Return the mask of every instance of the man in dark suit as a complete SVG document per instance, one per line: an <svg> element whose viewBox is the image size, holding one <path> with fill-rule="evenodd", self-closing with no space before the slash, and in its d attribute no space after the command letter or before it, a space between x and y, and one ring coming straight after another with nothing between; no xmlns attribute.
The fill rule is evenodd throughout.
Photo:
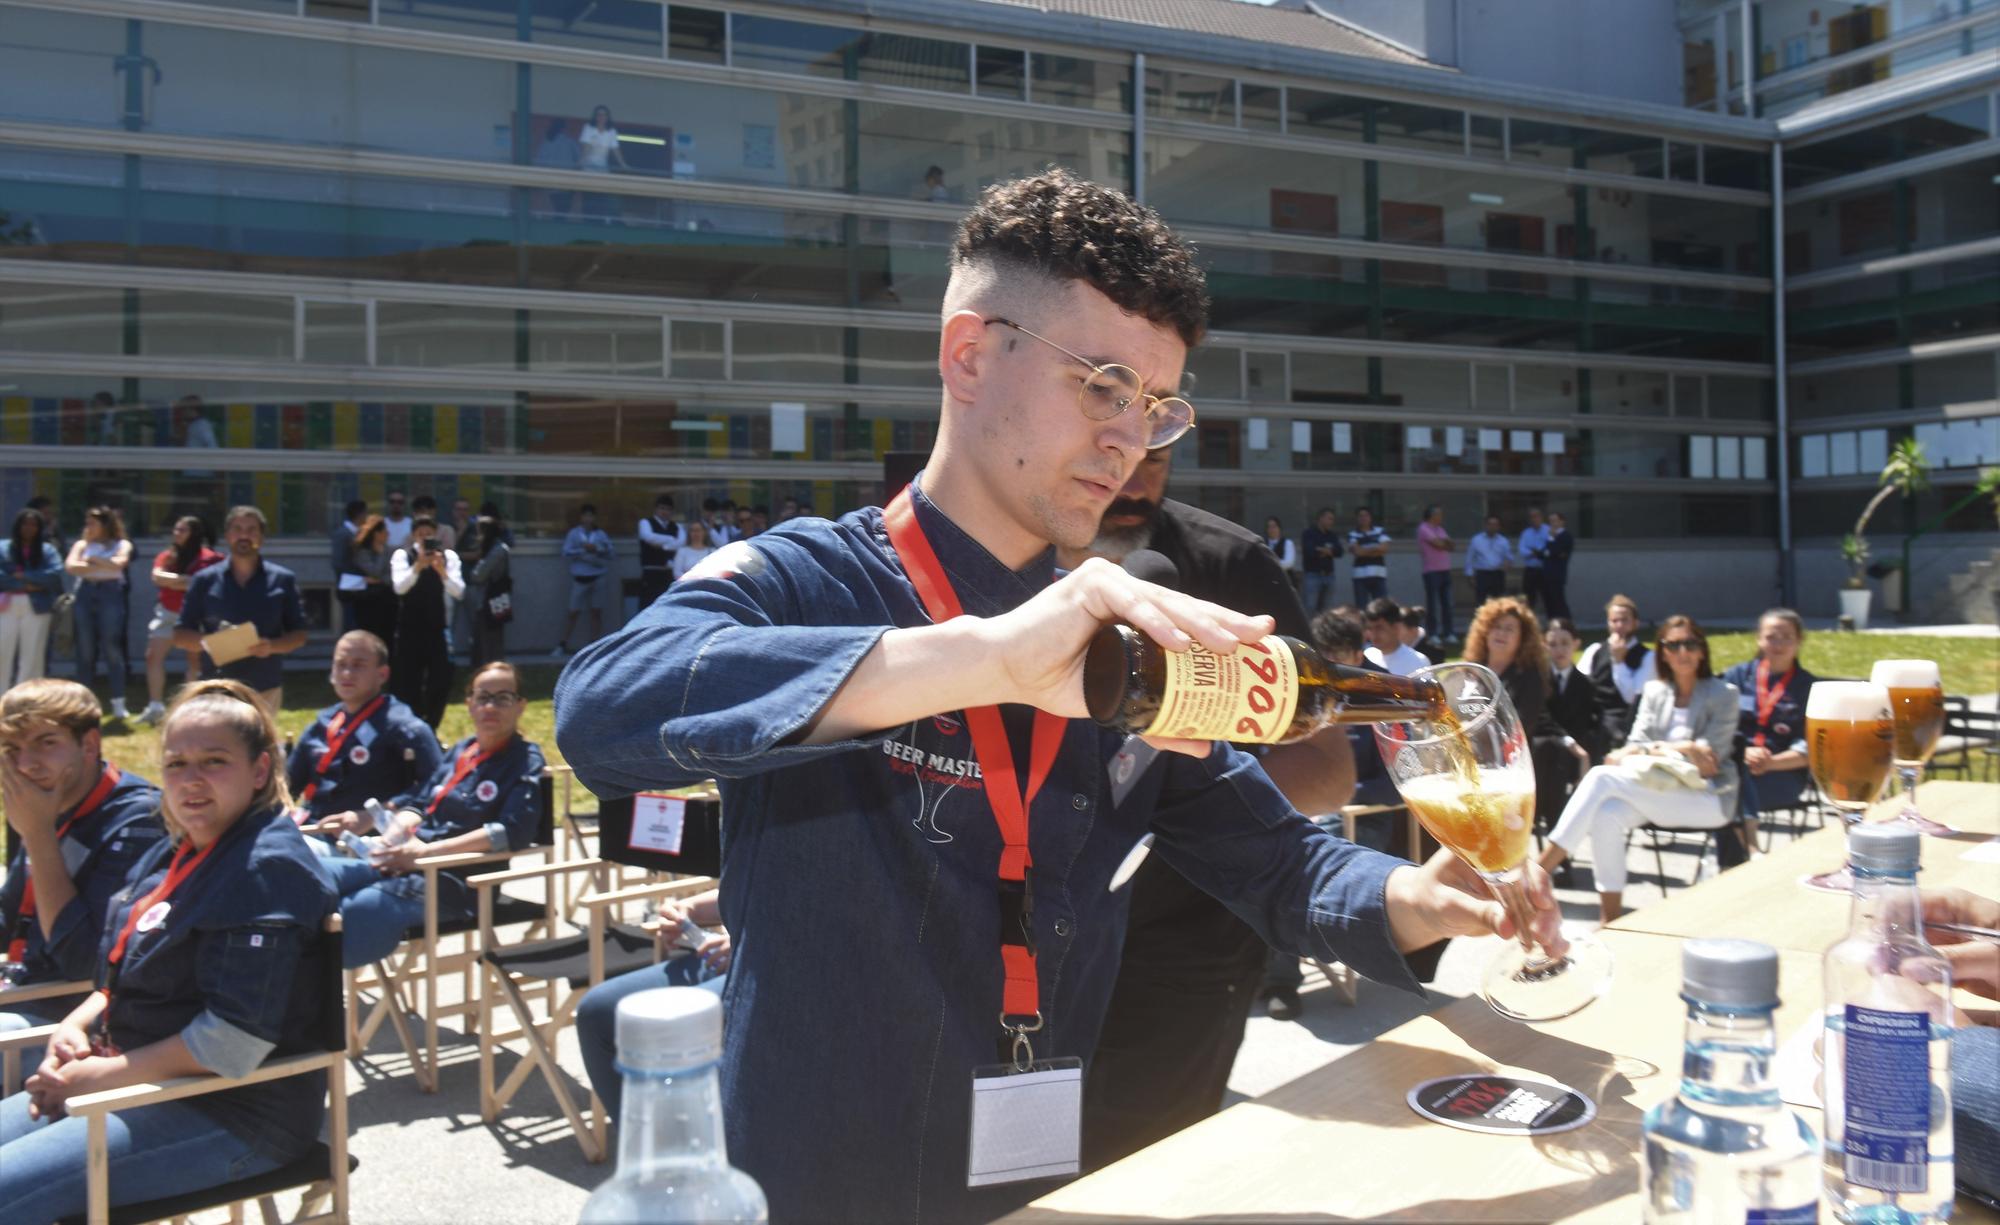
<svg viewBox="0 0 2000 1225"><path fill-rule="evenodd" d="M1588 648L1578 666L1590 679L1597 697L1604 738L1599 754L1623 745L1636 717L1638 699L1646 681L1654 677L1654 664L1649 647L1641 640L1639 614L1633 599L1618 593L1606 605L1608 638Z"/></svg>
<svg viewBox="0 0 2000 1225"><path fill-rule="evenodd" d="M1560 511L1550 511L1547 518L1549 536L1543 548L1542 593L1549 617L1569 618L1571 614L1566 597L1566 586L1571 555L1574 549L1574 539L1567 530L1566 518Z"/></svg>
<svg viewBox="0 0 2000 1225"><path fill-rule="evenodd" d="M1105 1165L1218 1111L1270 951L1255 930L1154 855L1147 858L1125 888L1131 895L1126 939L1113 993L1085 1083L1082 1128L1084 1168ZM1179 572L1171 584L1188 594L1275 619L1277 632L1310 641L1310 628L1286 573L1271 550L1254 534L1222 518L1164 497L1171 461L1170 447L1150 452L1102 517L1098 536L1088 550L1058 552L1058 566L1073 569L1091 554L1122 562L1132 552L1148 548L1166 557ZM1303 742L1272 747L1261 759L1265 770L1296 808L1308 814L1338 811L1354 790L1354 764L1345 729L1335 726Z"/></svg>
<svg viewBox="0 0 2000 1225"><path fill-rule="evenodd" d="M1578 641L1573 623L1564 617L1552 618L1545 633L1551 669L1551 683L1540 724L1532 732L1533 761L1537 782L1537 820L1551 826L1559 816L1570 788L1593 763L1602 759L1604 730L1600 721L1597 694L1591 680L1573 667L1574 654Z"/></svg>

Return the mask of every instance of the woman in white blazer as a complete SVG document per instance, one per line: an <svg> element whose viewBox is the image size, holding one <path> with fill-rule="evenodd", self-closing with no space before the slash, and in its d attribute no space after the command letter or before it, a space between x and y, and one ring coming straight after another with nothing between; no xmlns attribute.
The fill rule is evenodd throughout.
<svg viewBox="0 0 2000 1225"><path fill-rule="evenodd" d="M1717 829L1735 820L1739 780L1734 743L1740 702L1736 688L1713 674L1706 637L1692 617L1674 616L1663 622L1654 654L1656 676L1642 690L1633 728L1625 746L1608 754L1604 764L1589 771L1571 796L1540 858L1544 868L1554 869L1586 841L1590 842L1603 922L1609 923L1620 915L1626 876L1626 841L1631 830L1646 822L1673 829Z"/></svg>

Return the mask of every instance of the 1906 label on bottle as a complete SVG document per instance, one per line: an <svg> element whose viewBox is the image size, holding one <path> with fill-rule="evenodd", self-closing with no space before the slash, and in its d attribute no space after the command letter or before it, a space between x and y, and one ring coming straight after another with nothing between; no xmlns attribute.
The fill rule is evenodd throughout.
<svg viewBox="0 0 2000 1225"><path fill-rule="evenodd" d="M1170 738L1259 743L1274 743L1289 733L1297 708L1300 684L1291 648L1276 638L1244 643L1233 655L1218 655L1195 643L1185 652L1164 651L1165 679L1158 714L1142 735Z"/></svg>

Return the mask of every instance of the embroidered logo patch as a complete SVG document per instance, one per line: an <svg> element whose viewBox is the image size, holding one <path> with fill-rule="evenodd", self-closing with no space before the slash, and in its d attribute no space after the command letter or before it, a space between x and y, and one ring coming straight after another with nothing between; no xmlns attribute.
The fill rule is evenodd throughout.
<svg viewBox="0 0 2000 1225"><path fill-rule="evenodd" d="M490 803L497 797L499 789L496 783L489 779L478 784L474 793L478 801L482 803Z"/></svg>
<svg viewBox="0 0 2000 1225"><path fill-rule="evenodd" d="M370 750L364 745L356 745L350 750L349 759L351 763L357 766L365 766L371 758Z"/></svg>
<svg viewBox="0 0 2000 1225"><path fill-rule="evenodd" d="M165 900L155 904L142 914L136 925L138 932L150 932L160 927L165 921L171 909L171 904Z"/></svg>

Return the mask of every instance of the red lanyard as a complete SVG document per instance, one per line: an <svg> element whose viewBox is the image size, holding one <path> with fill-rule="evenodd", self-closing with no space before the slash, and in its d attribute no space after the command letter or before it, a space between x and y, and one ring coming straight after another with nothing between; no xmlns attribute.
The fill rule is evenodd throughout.
<svg viewBox="0 0 2000 1225"><path fill-rule="evenodd" d="M119 781L121 773L116 767L106 763L101 777L76 810L57 827L56 836L57 844L81 821L95 812L108 797ZM27 925L35 920L36 914L34 879L31 871L23 889L17 922L17 935L8 943L7 959L18 964L25 959Z"/></svg>
<svg viewBox="0 0 2000 1225"><path fill-rule="evenodd" d="M1040 1028L1039 991L1034 941L1028 811L1052 768L1067 726L1067 720L1045 711L1036 711L1031 742L1030 773L1024 790L1018 780L1013 749L997 706L966 709L965 714L985 784L985 793L1004 843L998 867L1002 911L1003 1017L1022 1017L1024 1024L1015 1027L1016 1036ZM963 610L915 514L907 488L890 503L883 516L891 542L933 622L941 623L962 615Z"/></svg>
<svg viewBox="0 0 2000 1225"><path fill-rule="evenodd" d="M1768 660L1759 660L1756 675L1756 711L1757 729L1752 742L1758 746L1764 746L1766 742L1765 728L1769 725L1770 716L1788 688L1795 671L1788 671L1774 687L1770 683Z"/></svg>
<svg viewBox="0 0 2000 1225"><path fill-rule="evenodd" d="M302 791L298 801L302 806L310 803L318 787L320 780L354 733L370 719L387 702L387 694L379 696L353 715L344 708L335 715L329 726L326 747L315 767L315 777Z"/></svg>
<svg viewBox="0 0 2000 1225"><path fill-rule="evenodd" d="M441 789L433 796L426 808L426 814L433 814L444 798L454 790L465 778L476 770L501 749L486 753L478 753L477 741L472 741L457 756L451 776Z"/></svg>
<svg viewBox="0 0 2000 1225"><path fill-rule="evenodd" d="M122 930L107 959L108 965L115 970L121 962L129 939L145 914L155 906L168 900L181 883L197 869L219 843L214 842L195 853L191 843L185 843L176 850L167 873L159 886L131 906Z"/></svg>

